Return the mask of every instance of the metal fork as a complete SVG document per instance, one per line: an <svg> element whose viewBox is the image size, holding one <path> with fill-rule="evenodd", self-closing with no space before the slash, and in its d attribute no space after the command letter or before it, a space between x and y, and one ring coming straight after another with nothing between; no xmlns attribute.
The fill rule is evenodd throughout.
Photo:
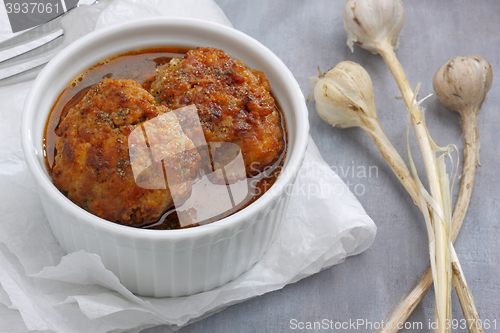
<svg viewBox="0 0 500 333"><path fill-rule="evenodd" d="M0 86L11 84L34 78L44 66L49 61L59 52L73 41L94 30L95 24L100 12L113 0L80 0L77 7L48 22L0 43Z"/></svg>

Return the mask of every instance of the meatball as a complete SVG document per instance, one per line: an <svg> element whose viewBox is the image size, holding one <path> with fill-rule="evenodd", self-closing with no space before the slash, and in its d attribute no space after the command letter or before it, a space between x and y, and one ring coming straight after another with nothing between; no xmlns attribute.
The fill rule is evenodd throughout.
<svg viewBox="0 0 500 333"><path fill-rule="evenodd" d="M156 79L151 86L151 91L158 103L172 109L192 104L196 104L205 137L207 142L229 142L236 143L241 149L247 174L254 174L278 159L284 147L284 136L280 124L281 120L273 98L270 93L269 83L262 72L248 69L242 62L230 58L224 51L213 48L197 48L186 53L183 58L176 58L158 70Z"/></svg>
<svg viewBox="0 0 500 333"><path fill-rule="evenodd" d="M104 219L130 226L139 227L157 221L161 216L173 203L171 194L165 182L161 161L152 164L146 157L143 161L146 172L135 178L129 154L129 136L136 129L142 132L145 122L168 112L166 106L157 106L152 96L137 83L130 80L107 80L92 86L80 102L63 115L55 133L59 136L56 142L56 153L52 174L53 181L57 188L76 204L90 212ZM139 149L135 156L142 155ZM194 158L192 163L196 163L198 159Z"/></svg>

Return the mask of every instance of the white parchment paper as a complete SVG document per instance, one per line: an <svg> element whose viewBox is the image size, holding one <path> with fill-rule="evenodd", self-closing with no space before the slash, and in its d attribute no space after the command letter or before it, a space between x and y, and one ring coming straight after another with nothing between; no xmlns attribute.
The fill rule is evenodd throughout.
<svg viewBox="0 0 500 333"><path fill-rule="evenodd" d="M35 183L27 169L20 143L20 121L24 100L33 81L0 87L0 223L0 331L6 333L35 331L60 332L137 332L148 327L167 323L173 332L182 326L210 315L231 305L277 289L344 261L346 257L357 254L367 249L374 240L376 228L357 200L340 178L325 164L311 137L303 166L296 181L282 231L261 260L242 276L219 288L192 296L175 298L155 298L137 297L124 288L115 275L104 267L100 257L82 251L65 255L55 239L41 207ZM97 22L97 28L126 20L150 16L186 16L208 19L222 24L231 25L225 15L212 0L166 1L115 0L90 22ZM0 37L8 36L9 29L1 7Z"/></svg>

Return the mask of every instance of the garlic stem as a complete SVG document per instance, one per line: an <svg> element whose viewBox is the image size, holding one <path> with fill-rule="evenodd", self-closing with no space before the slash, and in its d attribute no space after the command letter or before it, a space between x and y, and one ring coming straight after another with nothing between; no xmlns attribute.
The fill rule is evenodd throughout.
<svg viewBox="0 0 500 333"><path fill-rule="evenodd" d="M384 319L385 327L378 330L376 333L394 333L399 332L398 323L405 323L413 312L433 283L433 277L430 265L429 268L424 272L416 286L414 286L410 292L406 294L403 298L391 312L388 317Z"/></svg>
<svg viewBox="0 0 500 333"><path fill-rule="evenodd" d="M419 281L403 298L384 321L386 324L384 329L377 331L379 333L394 333L398 332L397 323L405 323L409 317L423 298L433 283L433 277L430 265L421 277ZM474 299L467 284L453 246L451 246L452 278L453 285L460 303L465 320L469 323L476 323L480 319L474 303ZM460 215L454 215L452 221L452 242L456 241L461 225ZM470 332L475 333L484 333L483 328L474 326L470 328Z"/></svg>
<svg viewBox="0 0 500 333"><path fill-rule="evenodd" d="M459 299L464 316L469 327L469 332L474 333L484 333L477 310L475 306L474 299L470 290L465 280L463 272L455 251L453 247L451 247L451 256L453 275L452 279L455 291Z"/></svg>
<svg viewBox="0 0 500 333"><path fill-rule="evenodd" d="M481 106L492 83L492 70L490 64L482 57L473 55L468 57L454 57L437 71L434 77L434 90L439 98L449 109L459 112L464 135L464 166L460 189L452 219L451 240L455 241L463 223L472 192L476 165L479 165L479 133L477 129L478 117ZM397 322L407 319L421 300L432 283L432 274L430 266L418 283L399 304L397 309L392 312L391 320ZM452 263L454 287L459 299L465 319L469 322L477 322L478 317L473 298L463 276L459 263L453 259L454 252L452 248ZM470 328L470 332L483 332L482 328L474 326Z"/></svg>
<svg viewBox="0 0 500 333"><path fill-rule="evenodd" d="M397 82L404 99L407 109L411 112L410 117L422 154L427 175L431 194L434 199L440 207L443 207L443 197L440 186L435 157L427 132L422 114L418 106L413 108L413 93L402 67L396 56L392 47L389 43L383 43L378 51L379 51ZM450 332L446 327L446 323L451 317L451 266L449 256L450 235L445 223L433 209L432 218L434 222L434 230L436 245L436 273L437 281L434 281L436 293L437 332Z"/></svg>
<svg viewBox="0 0 500 333"><path fill-rule="evenodd" d="M452 238L456 239L461 228L467 211L472 193L475 176L475 170L478 163L478 149L477 142L479 135L477 128L477 124L478 120L477 113L471 113L471 114L462 118L462 124L464 135L464 162L462 175L459 193L453 215L452 226Z"/></svg>
<svg viewBox="0 0 500 333"><path fill-rule="evenodd" d="M377 119L375 119L373 129L362 127L365 131L372 139L378 147L380 152L394 173L406 190L410 195L415 203L416 205L419 199L417 189L409 171L401 157L394 147L390 142Z"/></svg>
<svg viewBox="0 0 500 333"><path fill-rule="evenodd" d="M403 298L397 306L384 321L386 325L376 332L383 333L393 333L398 331L398 323L404 323L412 313L432 284L433 278L431 266L425 272L415 287L408 293ZM372 130L362 127L372 138L379 148L383 156L414 201L419 202L417 188L400 156L388 140L379 123L376 121L377 126L372 126L377 130ZM468 323L476 323L479 318L472 295L467 285L464 274L459 263L453 246L451 244L451 262L453 275L452 280L453 284L461 305L464 317ZM470 330L470 332L477 333L483 333L482 328L475 325ZM459 229L452 236L452 240L455 242ZM427 209L431 212L431 207L423 207L419 206L420 209Z"/></svg>
<svg viewBox="0 0 500 333"><path fill-rule="evenodd" d="M415 183L412 178L409 171L401 157L390 142L377 119L370 119L370 123L359 126L373 139L384 158L395 174L412 198L415 203L419 202L419 197ZM392 333L397 332L398 323L404 323L412 313L432 284L433 278L430 266L425 272L415 287L406 296L392 313L390 317L383 320L386 324L384 329L376 331L382 333ZM464 275L453 247L451 245L451 261L453 274L452 281L464 313L464 317L469 323L478 321L479 317L474 304L474 300L465 280ZM477 333L483 332L482 328L472 327L470 332ZM455 240L459 230L451 236L453 241ZM427 208L418 206L421 210Z"/></svg>
<svg viewBox="0 0 500 333"><path fill-rule="evenodd" d="M438 249L442 249L448 237L454 242L461 228L470 199L475 173L466 171L475 168L477 162L476 141L478 136L476 128L477 122L477 113L472 112L466 117L462 117L465 138L464 157L464 174L459 195L453 216L450 235L446 235L442 228L435 228L436 245ZM396 323L406 321L432 284L432 272L430 266L418 283L386 320L386 322ZM452 281L460 301L464 317L469 322L475 322L479 317L474 304L474 300L466 282L454 249L451 245ZM408 109L411 110L413 93L402 68L391 46L386 44L378 49L396 80ZM427 158L435 152L426 148L431 143L426 143L428 137L420 110L416 107L412 113L411 118L419 143L428 175L435 170L435 158ZM444 252L436 253L438 260L436 265L442 277L447 272L443 272L443 257L439 260ZM442 302L441 306L437 304L438 324L444 323L440 311L449 311ZM432 178L428 177L432 196L436 198L433 190L438 183L432 184ZM387 329L379 331L384 333L397 332L397 329ZM482 332L481 328L473 327L469 332ZM439 288L445 287L445 281L441 281ZM451 288L445 292L450 294L446 297L451 297ZM439 325L438 331L445 329L442 325ZM445 252L445 257L450 254Z"/></svg>
<svg viewBox="0 0 500 333"><path fill-rule="evenodd" d="M392 74L395 79L398 86L402 94L403 99L409 111L412 107L413 97L413 92L402 67L402 66L397 57L392 46L386 42L379 45L378 50Z"/></svg>

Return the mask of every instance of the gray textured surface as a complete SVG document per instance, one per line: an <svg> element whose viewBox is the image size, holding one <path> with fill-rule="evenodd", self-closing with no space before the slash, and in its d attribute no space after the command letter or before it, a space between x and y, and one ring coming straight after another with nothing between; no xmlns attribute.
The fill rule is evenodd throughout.
<svg viewBox="0 0 500 333"><path fill-rule="evenodd" d="M181 329L181 333L210 332L290 332L290 319L305 322L320 321L324 319L343 322L360 319L374 323L382 320L429 265L427 239L424 223L418 210L391 172L368 136L360 129L339 130L331 128L318 117L313 104L309 102L311 133L328 164L335 168L344 180L357 187L359 199L379 228L375 244L363 254L349 258L346 262L277 291L228 308L217 314ZM481 318L498 324L486 332L500 332L500 221L499 196L500 180L496 173L500 164L499 134L500 130L499 94L500 26L500 1L486 0L404 1L408 14L397 54L413 87L421 81L420 97L432 92L432 78L436 70L453 56L475 54L483 55L493 65L494 81L479 118L482 146L481 155L482 165L478 170L472 199L465 223L456 243L456 249ZM291 70L306 96L310 92L309 76L317 74L317 65L324 71L344 60L355 61L363 65L372 77L379 120L396 148L406 161L406 112L402 101L394 98L401 95L381 57L356 47L352 54L345 43L346 37L342 23L343 0L273 0L216 0L236 28L255 38L272 50ZM462 151L461 130L457 114L447 111L433 95L425 103L427 124L432 137L442 146L454 142ZM423 323L424 329L407 329L400 332L432 332L425 327L435 318L432 288L410 318L410 322ZM463 319L458 301L453 294L453 318ZM366 177L356 171L376 165L378 172ZM156 327L142 333L162 333L166 328ZM368 332L376 330L354 329L342 330L338 332ZM416 157L420 156L413 137L411 146ZM354 166L355 174L346 171ZM467 332L458 328L452 332ZM419 171L425 177L420 163Z"/></svg>

